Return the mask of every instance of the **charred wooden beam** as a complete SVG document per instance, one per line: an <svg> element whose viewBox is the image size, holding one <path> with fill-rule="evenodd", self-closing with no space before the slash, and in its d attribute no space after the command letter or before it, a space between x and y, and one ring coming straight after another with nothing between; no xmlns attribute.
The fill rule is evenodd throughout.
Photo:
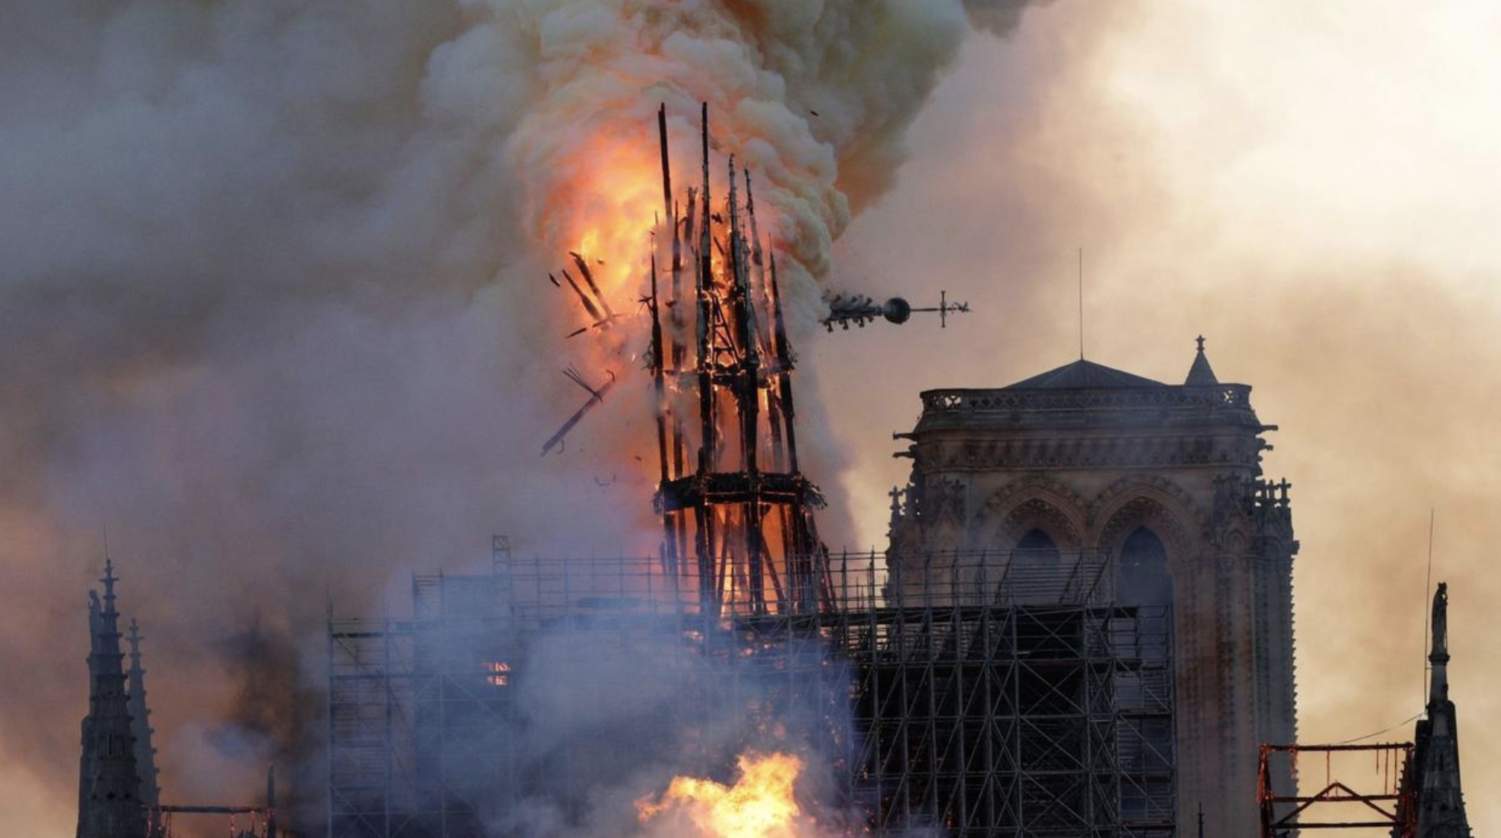
<svg viewBox="0 0 1501 838"><path fill-rule="evenodd" d="M561 446L566 436L592 408L602 403L604 396L615 385L616 377L614 371L606 371L611 379L597 389L585 382L580 373L571 368L565 371L565 375L589 393L590 397L560 428L544 445L541 452L544 457L555 447Z"/></svg>

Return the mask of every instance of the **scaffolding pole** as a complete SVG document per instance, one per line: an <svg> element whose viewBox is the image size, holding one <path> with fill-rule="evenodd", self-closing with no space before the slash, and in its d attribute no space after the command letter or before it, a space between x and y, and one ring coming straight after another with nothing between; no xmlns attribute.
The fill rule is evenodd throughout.
<svg viewBox="0 0 1501 838"><path fill-rule="evenodd" d="M1010 838L1050 834L1172 837L1177 821L1170 617L1167 607L1122 607L1113 603L1108 562L1094 551L1058 551L1045 562L1016 553L946 553L903 560L927 571L898 580L885 576L880 555L843 556L832 606L769 613L754 606L703 611L695 579L679 585L680 573L665 573L659 558L526 561L497 556L494 577L437 576L414 579L414 620L329 619L329 817L331 838L465 838L502 832L523 801L551 800L564 813L590 799L591 790L619 780L569 746L542 756L523 745L516 696L558 637L651 652L640 659L685 692L670 718L642 720L642 728L612 733L649 745L661 732L691 729L719 707L741 707L767 724L783 723L841 773L844 802L877 837L930 826L956 838ZM708 774L733 754L706 751L687 758ZM706 659L722 677L708 685L690 676L691 661ZM635 685L599 683L603 696Z"/></svg>

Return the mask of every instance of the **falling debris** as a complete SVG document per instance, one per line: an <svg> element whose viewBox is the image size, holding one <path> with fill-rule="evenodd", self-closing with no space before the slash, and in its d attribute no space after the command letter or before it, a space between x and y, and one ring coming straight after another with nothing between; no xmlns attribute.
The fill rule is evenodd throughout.
<svg viewBox="0 0 1501 838"><path fill-rule="evenodd" d="M576 282L565 268L561 272L571 288L579 298L581 304L589 315L596 320L600 320L602 316L599 308L593 300L581 290Z"/></svg>
<svg viewBox="0 0 1501 838"><path fill-rule="evenodd" d="M586 260L577 252L569 252L572 259L584 278L591 292L604 310L606 319L612 319L616 316L601 291ZM604 264L602 260L598 260L600 265Z"/></svg>
<svg viewBox="0 0 1501 838"><path fill-rule="evenodd" d="M590 397L561 427L542 447L542 456L546 456L555 447L561 448L565 437L592 408L602 403L604 396L617 381L614 371L607 371L610 380L597 388L588 384L577 370L571 367L564 371L564 375L589 393Z"/></svg>
<svg viewBox="0 0 1501 838"><path fill-rule="evenodd" d="M589 323L569 333L566 337L572 338L592 330L600 330L606 328L619 318L610 305L599 287L592 270L582 255L576 252L570 252L570 256L588 288L587 292L582 288L568 269L561 269L560 272L577 298L580 304L590 319ZM554 286L561 288L561 284L552 272L547 275ZM604 260L595 260L598 264L603 265Z"/></svg>

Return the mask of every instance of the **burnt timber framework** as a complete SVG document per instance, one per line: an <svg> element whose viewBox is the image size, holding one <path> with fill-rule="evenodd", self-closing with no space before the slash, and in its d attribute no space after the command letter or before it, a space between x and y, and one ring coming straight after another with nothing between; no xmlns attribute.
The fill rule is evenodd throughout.
<svg viewBox="0 0 1501 838"><path fill-rule="evenodd" d="M334 838L378 838L527 834L517 815L543 804L569 824L582 817L593 792L632 770L683 731L709 730L714 707L729 707L739 722L789 728L786 739L806 743L838 776L844 804L877 835L935 828L954 836L1174 836L1177 786L1171 608L1162 604L1117 605L1111 556L1091 549L906 551L888 580L884 556L831 557L818 539L811 511L823 501L799 468L788 343L775 261L757 228L750 175L729 158L722 206L713 204L707 107L701 114L702 181L679 210L672 187L666 110L658 113L666 227L657 231L645 304L652 320L648 360L655 396L662 550L653 558L516 562L498 539L492 575L415 577L410 620L329 619L329 835ZM527 689L543 689L559 657L593 646L611 650L580 691L624 698L642 679L671 681L677 700L660 712L590 731L588 714L575 720L586 739L609 737L628 761L613 766L596 745L536 744L540 714L527 712ZM709 776L732 757L723 742L677 748L671 764ZM622 657L640 663L631 674L608 674ZM925 572L899 578L919 562Z"/></svg>
<svg viewBox="0 0 1501 838"><path fill-rule="evenodd" d="M451 838L503 832L521 802L544 799L575 815L593 785L619 769L565 746L534 753L521 697L556 653L560 636L639 653L653 675L701 691L704 679L691 676L695 661L710 660L717 675L709 701L675 701L673 718L644 718L608 735L623 737L633 758L649 752L664 732L702 724L695 707L727 704L793 727L833 766L844 801L878 836L931 827L953 836L1092 835L1174 836L1176 820L1171 618L1167 608L1123 608L1112 604L1108 563L1098 554L1075 552L1043 571L985 578L992 557L960 554L934 558L957 571L920 597L909 591L887 597L875 555L836 557L830 579L831 607L758 614L750 602L708 620L698 609L698 590L662 573L659 560L516 561L500 556L494 575L416 577L412 619L329 619L329 835L333 838ZM706 776L734 754L709 751L673 755L675 762ZM634 684L601 684L598 692L619 694Z"/></svg>
<svg viewBox="0 0 1501 838"><path fill-rule="evenodd" d="M650 368L656 393L656 428L660 481L654 502L663 524L663 560L669 573L695 574L703 611L744 604L754 613L806 611L832 596L827 584L827 555L818 538L811 512L824 501L799 468L792 377L794 363L784 318L775 258L760 236L749 170L737 170L733 154L727 162L727 199L718 209L712 201L708 104L700 110L701 184L687 191L686 212L681 214L673 192L665 106L658 114L664 209L671 235L659 237L662 248L670 241L666 300L659 285L657 253L652 254L650 294L646 301L651 318ZM692 271L692 297L684 294L685 273ZM687 565L690 542L694 568ZM696 413L696 423L683 418Z"/></svg>

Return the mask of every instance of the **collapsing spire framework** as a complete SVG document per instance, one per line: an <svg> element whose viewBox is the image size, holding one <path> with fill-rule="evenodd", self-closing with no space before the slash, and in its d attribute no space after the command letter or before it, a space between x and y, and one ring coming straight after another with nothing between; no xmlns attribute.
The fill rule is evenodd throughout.
<svg viewBox="0 0 1501 838"><path fill-rule="evenodd" d="M729 609L762 613L805 611L829 600L827 553L818 538L811 513L823 500L799 469L791 375L794 364L784 319L775 259L760 238L750 175L729 158L727 199L717 212L711 196L708 107L702 106L702 184L687 193L686 214L681 214L673 195L665 107L658 112L665 212L671 228L665 325L656 255L652 259L650 296L646 300L652 318L650 364L657 400L656 426L661 479L655 501L663 523L663 562L674 578L697 578L700 605L707 614ZM693 297L685 297L683 286L691 271ZM683 421L696 411L696 423ZM738 188L743 177L744 205Z"/></svg>

